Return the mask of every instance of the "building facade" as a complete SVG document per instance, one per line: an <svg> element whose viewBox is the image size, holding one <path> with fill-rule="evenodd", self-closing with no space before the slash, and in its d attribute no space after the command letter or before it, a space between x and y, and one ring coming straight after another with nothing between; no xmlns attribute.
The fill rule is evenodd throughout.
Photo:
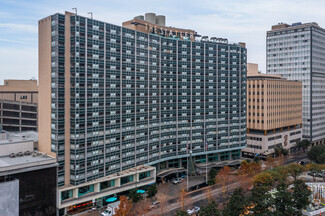
<svg viewBox="0 0 325 216"><path fill-rule="evenodd" d="M243 155L248 156L255 156L256 154L265 156L274 154L274 149L282 147L292 152L296 150L295 147L297 142L301 140L302 136L302 83L299 81L288 80L278 75L263 74L259 72L256 64L248 64L247 87L247 147L243 151Z"/></svg>
<svg viewBox="0 0 325 216"><path fill-rule="evenodd" d="M37 80L4 80L4 85L0 85L0 123L5 131L26 131L30 130L37 131L37 113L38 91Z"/></svg>
<svg viewBox="0 0 325 216"><path fill-rule="evenodd" d="M138 179L135 168L144 166L151 171L147 179L154 183L156 171L171 167L186 167L187 154L191 154L195 159L202 158L203 162L207 153L209 161L225 161L240 158L241 150L246 144L246 48L241 44L218 43L211 40L197 41L191 35L177 29L157 33L153 27L149 32L136 31L130 28L118 26L66 12L65 14L55 14L39 21L39 94L42 99L39 104L39 146L41 150L57 157L59 165L58 178L59 191L67 187L78 188L85 184L95 184L103 179L115 178L114 175L131 171L133 180Z"/></svg>
<svg viewBox="0 0 325 216"><path fill-rule="evenodd" d="M277 74L290 80L297 80L302 81L303 91L303 138L311 140L315 144L319 144L324 143L325 133L325 75L325 30L316 23L295 23L291 25L281 23L272 27L272 30L267 32L267 74Z"/></svg>
<svg viewBox="0 0 325 216"><path fill-rule="evenodd" d="M4 85L0 85L0 100L11 101L21 102L28 103L37 104L38 102L38 91L37 80L4 80Z"/></svg>
<svg viewBox="0 0 325 216"><path fill-rule="evenodd" d="M12 131L10 132L19 131L37 131L37 104L21 102L0 100L0 123L5 131Z"/></svg>

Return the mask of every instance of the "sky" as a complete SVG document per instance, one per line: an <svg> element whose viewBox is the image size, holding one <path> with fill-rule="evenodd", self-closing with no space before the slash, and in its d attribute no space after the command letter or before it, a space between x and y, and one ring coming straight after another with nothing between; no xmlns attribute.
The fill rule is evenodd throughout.
<svg viewBox="0 0 325 216"><path fill-rule="evenodd" d="M325 28L325 0L273 0L269 1L263 0L158 0L71 0L0 0L0 85L4 79L29 79L38 77L38 20L58 12L73 11L72 8L78 7L78 14L89 17L88 12L93 12L94 19L118 25L124 21L132 19L134 16L141 15L147 12L152 12L166 16L166 25L170 26L195 30L201 35L226 38L231 42L245 42L248 50L248 62L258 63L260 71L265 72L265 55L266 31L271 29L272 25L282 22L290 24L297 22L317 22L320 26Z"/></svg>

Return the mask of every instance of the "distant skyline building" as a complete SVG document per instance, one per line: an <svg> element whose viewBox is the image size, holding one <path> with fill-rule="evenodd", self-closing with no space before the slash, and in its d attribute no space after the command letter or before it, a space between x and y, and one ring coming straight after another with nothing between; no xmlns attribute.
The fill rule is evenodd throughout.
<svg viewBox="0 0 325 216"><path fill-rule="evenodd" d="M258 65L254 64L248 63L247 70L247 147L243 151L243 155L250 157L259 156L266 157L275 153L275 148L283 148L292 153L296 151L296 143L301 140L302 136L302 83L299 81L288 80L278 75L264 74L258 72Z"/></svg>
<svg viewBox="0 0 325 216"><path fill-rule="evenodd" d="M267 61L267 74L277 74L290 80L297 80L302 81L303 91L303 138L309 139L315 144L325 144L325 29L321 28L316 22L308 23L299 23L301 22L290 25L282 23L272 26L272 30L267 31L266 45Z"/></svg>
<svg viewBox="0 0 325 216"><path fill-rule="evenodd" d="M246 65L247 51L244 43L230 44L226 39L202 37L200 42L194 30L166 27L164 18L155 19L152 13L150 17L150 22L138 17L123 23L124 27L118 26L66 12L65 15L57 13L39 21L39 111L39 149L57 157L58 161L59 208L68 208L99 199L105 203L104 198L133 188L153 183L161 171L187 167L187 152L191 154L195 163L206 163L206 156L209 162L227 164L240 158L242 148L246 147Z"/></svg>

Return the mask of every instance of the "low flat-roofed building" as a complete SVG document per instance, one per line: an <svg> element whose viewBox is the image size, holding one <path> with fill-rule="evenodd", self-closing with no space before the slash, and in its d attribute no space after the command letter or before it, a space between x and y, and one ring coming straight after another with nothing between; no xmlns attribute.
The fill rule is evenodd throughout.
<svg viewBox="0 0 325 216"><path fill-rule="evenodd" d="M264 155L264 156L274 154L274 149L278 147L282 147L292 152L296 150L295 148L297 141L300 141L302 137L302 85L300 81L287 80L279 75L263 74L259 72L256 64L248 64L247 87L247 146L243 151L244 156Z"/></svg>
<svg viewBox="0 0 325 216"><path fill-rule="evenodd" d="M57 179L56 181L57 166L56 159L46 154L34 150L34 139L28 139L12 136L8 133L0 132L1 137L0 144L0 215L26 216L31 215L56 215L57 210L56 205L56 199L57 193L56 189Z"/></svg>

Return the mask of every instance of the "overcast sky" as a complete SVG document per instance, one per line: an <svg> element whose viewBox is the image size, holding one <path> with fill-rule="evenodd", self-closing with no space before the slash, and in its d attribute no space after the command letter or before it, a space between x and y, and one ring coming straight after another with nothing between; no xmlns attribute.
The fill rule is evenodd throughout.
<svg viewBox="0 0 325 216"><path fill-rule="evenodd" d="M273 0L269 1L263 0L161 0L98 0L52 0L48 1L34 0L0 0L0 84L6 79L29 79L33 77L38 78L38 20L58 12L70 11L74 7L78 7L78 14L88 16L87 12L92 11L95 19L119 25L124 21L131 19L135 16L149 12L166 15L167 26L195 29L199 34L204 35L227 38L231 42L245 42L248 50L248 62L258 63L261 71L265 72L265 42L266 32L271 26L280 22L292 23L297 22L317 22L321 27L325 27L325 0Z"/></svg>

